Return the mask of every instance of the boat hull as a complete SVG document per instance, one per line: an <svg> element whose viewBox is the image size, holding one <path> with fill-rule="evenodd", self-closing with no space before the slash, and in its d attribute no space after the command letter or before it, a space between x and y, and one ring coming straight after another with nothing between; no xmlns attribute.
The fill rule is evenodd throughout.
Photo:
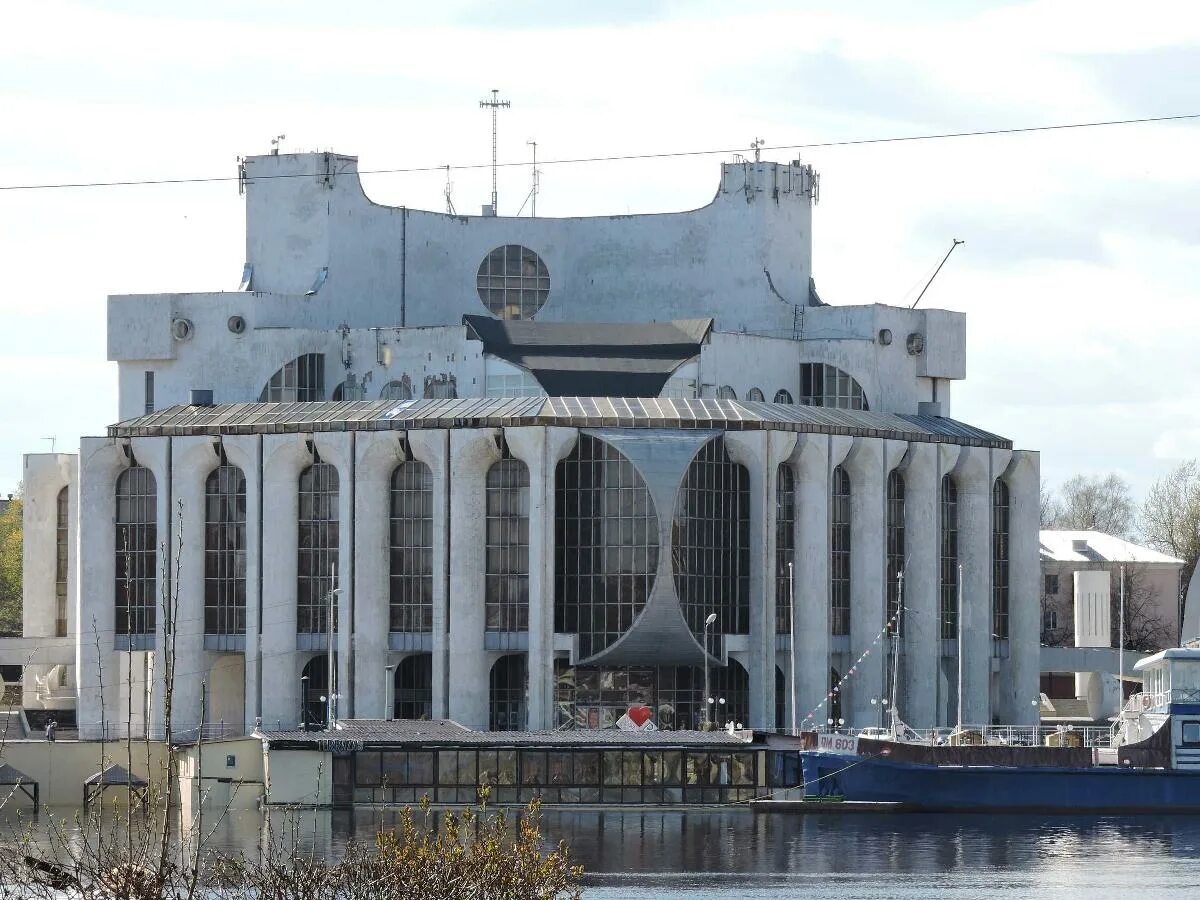
<svg viewBox="0 0 1200 900"><path fill-rule="evenodd" d="M801 756L806 796L841 796L844 800L900 804L904 810L925 811L1108 813L1119 814L1200 812L1200 772L1122 767L1093 767L1089 768L932 765L898 761L875 756L855 756L817 751L802 751Z"/></svg>

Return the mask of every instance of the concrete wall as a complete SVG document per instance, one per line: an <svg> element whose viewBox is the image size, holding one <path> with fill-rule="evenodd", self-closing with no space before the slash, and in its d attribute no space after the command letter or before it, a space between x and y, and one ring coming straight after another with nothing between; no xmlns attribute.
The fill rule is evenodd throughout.
<svg viewBox="0 0 1200 900"><path fill-rule="evenodd" d="M202 744L199 750L194 744L179 751L180 781L180 795L184 820L190 820L195 814L197 801L203 800L205 814L231 809L247 809L257 807L265 792L265 752L262 739L250 737L242 739L213 741ZM228 764L232 756L233 766Z"/></svg>
<svg viewBox="0 0 1200 900"><path fill-rule="evenodd" d="M328 805L332 799L332 756L329 752L301 750L266 752L265 770L267 781L266 800L267 804Z"/></svg>
<svg viewBox="0 0 1200 900"><path fill-rule="evenodd" d="M83 781L106 766L114 763L124 768L130 768L130 759L126 745L123 741L101 742L10 740L3 744L3 761L39 782L42 804L80 806L83 795ZM132 772L162 789L166 777L166 745L160 742L147 743L135 740L132 746ZM107 804L111 797L124 796L124 790L111 788L105 794Z"/></svg>

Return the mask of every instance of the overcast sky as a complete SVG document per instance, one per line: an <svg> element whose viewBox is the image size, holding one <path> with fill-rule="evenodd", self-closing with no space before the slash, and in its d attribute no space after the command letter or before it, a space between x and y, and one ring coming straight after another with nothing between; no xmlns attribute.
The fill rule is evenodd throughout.
<svg viewBox="0 0 1200 900"><path fill-rule="evenodd" d="M524 161L535 138L541 159L743 147L759 136L772 145L1200 112L1200 8L1194 3L1039 2L663 3L654 0L374 2L38 2L6 5L0 72L0 181L5 184L234 175L237 156L264 152L281 132L286 150L331 149L358 156L363 169L487 162L491 119L477 104L494 86L514 105L501 113L500 159ZM1042 451L1043 478L1055 485L1076 472L1123 474L1139 494L1180 459L1200 455L1200 289L1200 121L803 151L823 175L814 228L814 270L820 294L830 304L908 303L955 236L964 240L922 303L968 313L968 378L953 387L953 416ZM244 216L234 183L1 193L0 493L17 485L23 452L77 449L79 435L100 433L116 416L116 364L105 362L105 296L112 293L235 289L244 259ZM545 167L537 212L547 216L683 210L709 202L725 156ZM364 175L367 193L378 202L441 210L444 175ZM453 173L457 210L476 213L491 189L486 169ZM500 213L513 215L528 192L528 168L501 170Z"/></svg>

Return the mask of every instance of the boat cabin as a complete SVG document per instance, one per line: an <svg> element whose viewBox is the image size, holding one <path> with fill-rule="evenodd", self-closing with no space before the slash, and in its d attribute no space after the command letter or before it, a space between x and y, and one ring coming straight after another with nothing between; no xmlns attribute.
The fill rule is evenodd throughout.
<svg viewBox="0 0 1200 900"><path fill-rule="evenodd" d="M1137 662L1134 669L1142 674L1144 691L1131 697L1122 715L1127 743L1145 738L1169 723L1173 767L1180 769L1200 769L1200 648L1171 648ZM1136 717L1137 725L1130 721Z"/></svg>

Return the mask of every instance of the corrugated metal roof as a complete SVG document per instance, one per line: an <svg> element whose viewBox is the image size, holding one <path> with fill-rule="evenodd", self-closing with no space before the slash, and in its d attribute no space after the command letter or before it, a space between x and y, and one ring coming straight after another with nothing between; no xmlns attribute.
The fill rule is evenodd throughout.
<svg viewBox="0 0 1200 900"><path fill-rule="evenodd" d="M473 398L400 401L363 401L231 404L207 407L175 406L109 426L109 437L293 433L550 425L582 427L742 430L768 430L860 436L1012 449L1010 440L948 418L732 400L599 397L525 397L517 398Z"/></svg>

